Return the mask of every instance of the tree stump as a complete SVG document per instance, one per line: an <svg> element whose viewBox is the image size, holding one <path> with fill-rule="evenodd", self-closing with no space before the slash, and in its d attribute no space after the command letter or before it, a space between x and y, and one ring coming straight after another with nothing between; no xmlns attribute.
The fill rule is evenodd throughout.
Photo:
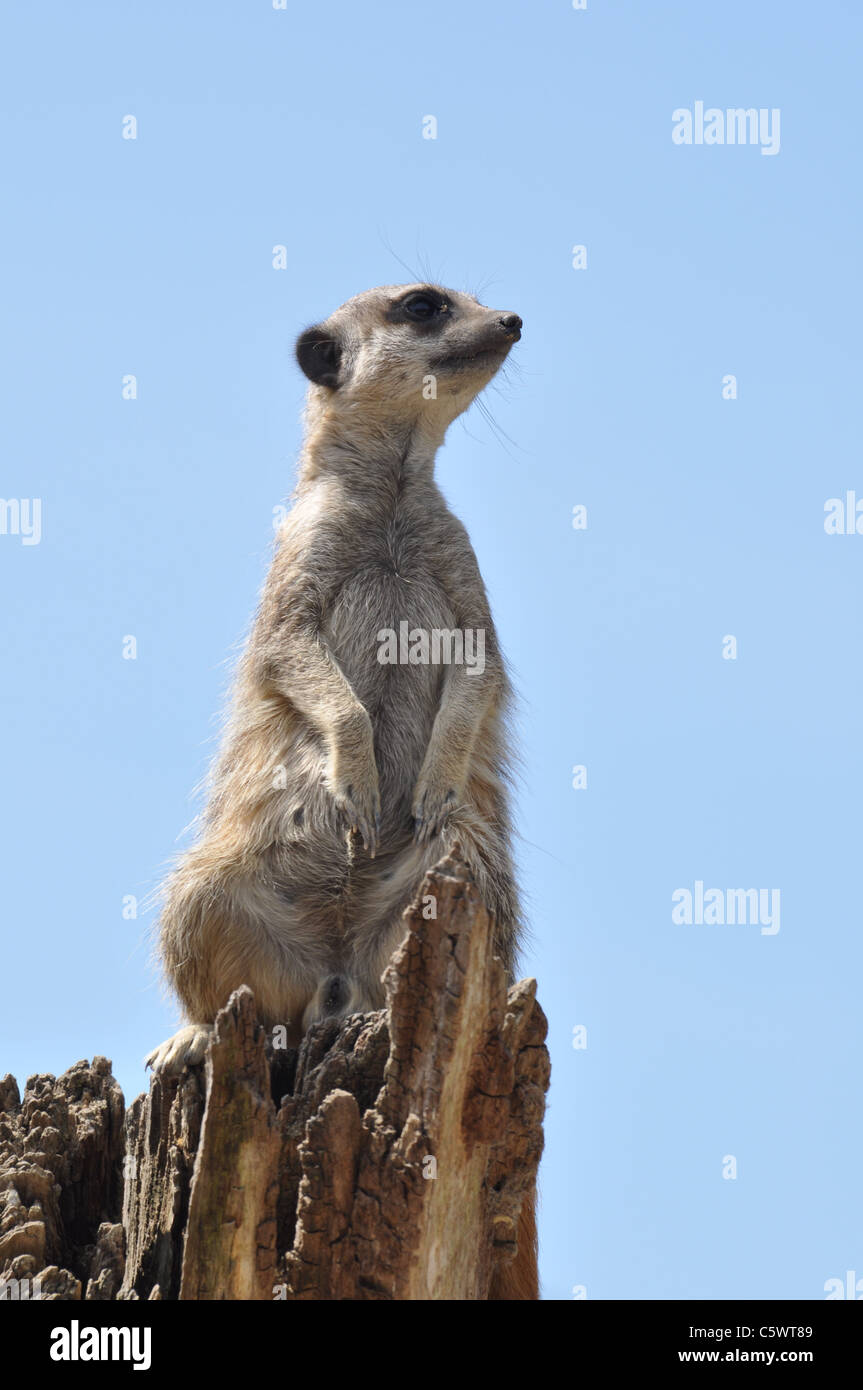
<svg viewBox="0 0 863 1390"><path fill-rule="evenodd" d="M256 1020L253 995L246 987L235 992L219 1014L205 1062L175 1078L157 1077L129 1109L122 1138L123 1099L105 1059L79 1063L61 1078L33 1077L21 1102L12 1077L0 1083L0 1270L18 1297L27 1280L40 1279L38 1296L62 1299L272 1300L487 1299L495 1270L515 1256L521 1206L531 1198L542 1147L542 1121L549 1074L545 1020L531 980L507 988L503 968L492 952L492 925L462 860L452 855L427 876L416 905L405 914L406 935L385 973L387 1007L379 1012L316 1024L295 1054L280 1052Z"/></svg>

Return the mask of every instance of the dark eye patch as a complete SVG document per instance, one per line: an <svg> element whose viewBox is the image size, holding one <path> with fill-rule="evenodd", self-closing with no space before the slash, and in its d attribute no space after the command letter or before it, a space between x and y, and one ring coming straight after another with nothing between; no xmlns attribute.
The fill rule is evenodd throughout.
<svg viewBox="0 0 863 1390"><path fill-rule="evenodd" d="M409 324L421 330L438 328L449 310L449 303L445 296L432 287L411 291L389 307L385 316L388 322L398 324Z"/></svg>

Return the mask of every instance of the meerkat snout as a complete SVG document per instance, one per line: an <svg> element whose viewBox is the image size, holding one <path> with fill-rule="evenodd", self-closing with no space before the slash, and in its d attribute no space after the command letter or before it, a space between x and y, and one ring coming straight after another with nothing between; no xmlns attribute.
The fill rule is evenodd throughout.
<svg viewBox="0 0 863 1390"><path fill-rule="evenodd" d="M512 337L513 342L520 340L523 321L519 315L513 313L501 316L499 321L503 330Z"/></svg>

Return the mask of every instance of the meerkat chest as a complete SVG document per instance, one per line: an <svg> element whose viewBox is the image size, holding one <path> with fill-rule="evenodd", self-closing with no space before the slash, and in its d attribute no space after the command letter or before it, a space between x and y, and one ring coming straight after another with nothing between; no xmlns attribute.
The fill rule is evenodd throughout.
<svg viewBox="0 0 863 1390"><path fill-rule="evenodd" d="M404 631L446 629L454 626L456 618L452 603L444 587L432 570L417 563L399 567L387 556L359 567L343 584L328 616L326 632L335 649L361 662L365 659L376 661L383 633L400 635Z"/></svg>
<svg viewBox="0 0 863 1390"><path fill-rule="evenodd" d="M326 634L339 660L351 680L370 693L396 666L413 685L425 679L435 685L438 673L430 654L439 634L455 628L456 616L446 585L446 556L435 542L428 518L397 514L376 525L357 529L356 551L326 620Z"/></svg>

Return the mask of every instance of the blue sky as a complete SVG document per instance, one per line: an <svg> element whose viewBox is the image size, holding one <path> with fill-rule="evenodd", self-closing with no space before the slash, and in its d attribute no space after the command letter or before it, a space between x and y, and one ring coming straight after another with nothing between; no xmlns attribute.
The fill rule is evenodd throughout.
<svg viewBox="0 0 863 1390"><path fill-rule="evenodd" d="M176 1022L149 962L149 916L123 919L124 896L146 897L196 809L192 794L213 751L227 678L266 569L273 509L291 492L304 384L291 356L295 333L368 285L411 279L397 258L525 318L512 369L486 396L501 435L475 411L453 427L438 466L444 492L471 532L521 697L520 869L534 938L524 960L549 1017L553 1070L543 1171L543 1273L546 1297L631 1298L824 1297L824 1281L863 1268L860 1179L861 536L824 533L824 502L863 488L858 422L860 334L859 6L850 3L599 3L366 4L154 3L39 4L7 14L0 99L4 136L3 498L42 500L41 542L2 534L3 942L0 1072L58 1071L94 1051L109 1055L129 1100L146 1084L140 1059ZM696 103L781 110L781 149L673 144L672 111ZM674 924L670 896L695 886L781 890L781 929ZM571 788L573 765L587 766L587 789ZM572 246L587 247L587 269L572 269ZM574 505L587 506L587 530L572 529ZM137 377L137 400L122 399L124 375ZM272 269L273 246L287 247L287 269ZM122 659L124 636L137 638L137 660ZM438 118L437 140L421 138L428 114ZM571 1047L575 1026L587 1027L587 1049ZM726 375L737 377L737 399L721 396Z"/></svg>

